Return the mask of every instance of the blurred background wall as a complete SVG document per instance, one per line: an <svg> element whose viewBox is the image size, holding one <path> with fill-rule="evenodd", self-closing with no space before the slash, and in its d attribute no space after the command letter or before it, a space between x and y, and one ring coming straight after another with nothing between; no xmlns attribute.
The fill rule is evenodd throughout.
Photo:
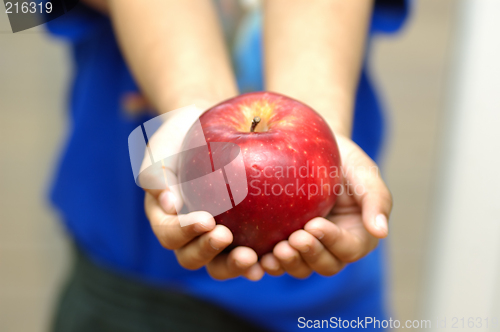
<svg viewBox="0 0 500 332"><path fill-rule="evenodd" d="M500 183L499 169L500 165L500 132L498 128L500 121L500 39L498 35L500 24L498 17L500 10L500 2L496 0L486 0L478 1L469 0L460 2L457 18L457 37L453 47L443 120L440 129L442 139L439 145L439 167L435 173L433 184L436 190L430 218L431 224L423 288L422 316L439 318L440 323L432 330L449 331L459 328L487 329L491 331L500 331L500 230L500 206L498 202Z"/></svg>
<svg viewBox="0 0 500 332"><path fill-rule="evenodd" d="M455 39L457 10L460 0L416 0L409 20L404 30L397 35L378 38L374 44L372 67L388 109L391 128L387 142L386 159L381 166L383 174L394 197L394 206L390 222L390 261L392 295L394 310L397 320L418 319L420 313L423 270L427 263L429 234L434 230L430 219L435 187L433 183L437 166L438 147L441 139L440 131L444 124L443 118L449 75L451 52Z"/></svg>
<svg viewBox="0 0 500 332"><path fill-rule="evenodd" d="M70 65L65 45L48 37L40 27L12 35L5 13L0 11L0 151L1 155L0 190L0 331L44 331L49 321L51 309L69 263L66 239L55 215L48 206L45 195L52 171L65 134L65 94L70 76ZM394 317L401 320L418 318L421 300L424 259L430 230L429 211L433 189L432 176L436 168L436 146L439 131L457 1L453 0L418 0L415 4L411 19L399 35L379 37L374 41L371 68L390 113L391 128L382 169L396 200L390 226L390 280Z"/></svg>
<svg viewBox="0 0 500 332"><path fill-rule="evenodd" d="M66 241L56 215L50 211L45 195L56 160L56 155L62 144L65 129L65 95L69 78L69 59L63 45L48 38L42 27L38 27L20 33L12 34L2 2L0 9L0 170L0 331L5 332L45 331L57 289L61 284L68 260Z"/></svg>

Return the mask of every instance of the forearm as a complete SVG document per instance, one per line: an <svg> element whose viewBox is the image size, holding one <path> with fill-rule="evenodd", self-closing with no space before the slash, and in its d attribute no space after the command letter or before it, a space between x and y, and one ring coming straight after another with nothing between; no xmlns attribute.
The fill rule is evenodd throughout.
<svg viewBox="0 0 500 332"><path fill-rule="evenodd" d="M161 113L193 103L197 103L204 107L237 94L237 89L215 12L210 0L107 0L101 7L103 11L107 11L111 18L123 53L139 85L151 104Z"/></svg>
<svg viewBox="0 0 500 332"><path fill-rule="evenodd" d="M266 0L264 7L264 28L266 89L293 97L311 106L324 117L336 133L349 136L351 132L355 92L357 87L372 4L372 0Z"/></svg>

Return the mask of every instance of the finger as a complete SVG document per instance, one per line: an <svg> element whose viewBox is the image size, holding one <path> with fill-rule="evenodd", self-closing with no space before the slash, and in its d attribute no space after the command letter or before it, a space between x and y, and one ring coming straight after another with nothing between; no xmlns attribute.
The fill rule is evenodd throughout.
<svg viewBox="0 0 500 332"><path fill-rule="evenodd" d="M207 264L226 247L232 243L233 239L232 233L226 226L220 225L216 225L214 229L206 233L184 246L176 250L175 253L178 261L180 265L187 269L193 270L198 269Z"/></svg>
<svg viewBox="0 0 500 332"><path fill-rule="evenodd" d="M177 199L176 195L173 192L169 190L163 190L158 197L158 202L161 207L165 213L170 214L177 214L177 210L175 206Z"/></svg>
<svg viewBox="0 0 500 332"><path fill-rule="evenodd" d="M167 214L179 214L182 208L183 204L183 200L178 187L174 186L166 189L167 190L160 191L160 193L153 193L151 189L146 191L158 200L159 204L162 208Z"/></svg>
<svg viewBox="0 0 500 332"><path fill-rule="evenodd" d="M268 253L261 257L260 262L261 265L265 272L273 276L280 276L285 273L285 271L281 266L280 262L279 261L272 253Z"/></svg>
<svg viewBox="0 0 500 332"><path fill-rule="evenodd" d="M343 268L345 264L335 257L329 250L324 247L322 243L311 234L304 230L299 230L291 234L288 241L291 247L300 252L302 258L313 270L322 275L327 276L331 276L336 274Z"/></svg>
<svg viewBox="0 0 500 332"><path fill-rule="evenodd" d="M178 214L181 210L183 205L183 201L182 196L180 190L180 186L172 185L178 183L177 175L167 166L162 166L163 170L167 183L167 190L163 190L158 196L160 201L160 205L166 210L167 208L171 208L172 204L175 208L175 210ZM169 196L165 201L160 199L163 194L167 195L167 191L174 195Z"/></svg>
<svg viewBox="0 0 500 332"><path fill-rule="evenodd" d="M168 213L180 212L183 205L182 196L180 192L179 186L171 185L167 184L177 184L178 182L177 177L171 169L159 163L157 163L144 170L139 176L140 185L143 189L154 197L158 199L163 209Z"/></svg>
<svg viewBox="0 0 500 332"><path fill-rule="evenodd" d="M237 247L228 254L224 255L219 255L213 259L210 263L207 264L207 272L215 279L222 280L234 278L242 275L251 267L257 263L258 257L254 250L247 247ZM253 277L258 275L251 274L249 277Z"/></svg>
<svg viewBox="0 0 500 332"><path fill-rule="evenodd" d="M289 245L288 241L281 241L274 247L273 252L274 255L279 261L284 270L289 274L294 277L302 279L307 278L312 272L312 270L305 262L298 251Z"/></svg>
<svg viewBox="0 0 500 332"><path fill-rule="evenodd" d="M192 105L170 111L149 120L146 128L158 127L154 134L149 138L140 169L137 181L140 186L151 193L154 197L158 197L163 190L167 189L167 184L171 186L173 183L177 184L176 177L171 175L177 174L179 152L182 151L182 146L187 133L203 112L206 105ZM152 163L153 159L156 162Z"/></svg>
<svg viewBox="0 0 500 332"><path fill-rule="evenodd" d="M169 184L177 184L177 176L165 163L163 159L153 164L152 165L148 153L149 149L146 150L146 157L145 157L139 174L137 180L138 185L146 191L153 195L156 199L164 190L169 190Z"/></svg>
<svg viewBox="0 0 500 332"><path fill-rule="evenodd" d="M388 220L392 207L393 200L390 192L382 179L378 168L374 161L358 146L347 138L340 136L339 139L342 144L346 144L350 153L343 157L343 167L351 171L347 171L344 180L352 193L354 198L361 207L362 211L363 222L369 233L378 238L385 238L388 234Z"/></svg>
<svg viewBox="0 0 500 332"><path fill-rule="evenodd" d="M257 262L248 269L243 273L243 276L252 281L256 281L260 280L264 276L265 272L261 265Z"/></svg>
<svg viewBox="0 0 500 332"><path fill-rule="evenodd" d="M342 222L341 218L349 218L349 216L341 216L339 217L333 217L332 221L322 218L316 218L312 220L305 225L304 229L319 239L326 249L342 262L353 262L358 260L366 255L377 246L378 240L366 231L362 224L358 223L358 226L347 229L337 226L335 222Z"/></svg>
<svg viewBox="0 0 500 332"><path fill-rule="evenodd" d="M211 215L207 212L199 211L190 213L186 215L182 216L184 221L191 224L187 226L181 227L178 216L165 213L155 198L150 194L146 192L145 199L145 211L151 225L153 231L163 247L173 250L182 247L196 237L215 228L215 221Z"/></svg>

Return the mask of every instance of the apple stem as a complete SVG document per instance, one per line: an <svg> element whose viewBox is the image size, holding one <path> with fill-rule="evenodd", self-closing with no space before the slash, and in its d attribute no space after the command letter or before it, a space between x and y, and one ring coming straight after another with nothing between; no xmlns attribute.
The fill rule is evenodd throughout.
<svg viewBox="0 0 500 332"><path fill-rule="evenodd" d="M250 132L254 132L256 127L261 120L262 119L258 116L256 116L252 121L252 126L251 124Z"/></svg>

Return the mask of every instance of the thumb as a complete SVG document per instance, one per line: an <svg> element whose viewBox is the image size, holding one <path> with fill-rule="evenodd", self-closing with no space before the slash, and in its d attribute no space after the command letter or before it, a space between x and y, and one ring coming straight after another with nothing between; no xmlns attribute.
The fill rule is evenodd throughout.
<svg viewBox="0 0 500 332"><path fill-rule="evenodd" d="M154 198L158 200L161 207L167 213L171 213L180 212L183 206L183 202L178 181L177 175L171 168L167 166L163 159L153 164L140 173L137 181L142 188Z"/></svg>
<svg viewBox="0 0 500 332"><path fill-rule="evenodd" d="M159 192L159 194L157 190L146 190L147 192L158 195L157 197L159 204L166 213L173 214L180 214L183 205L183 201L182 196L180 190L180 186L174 185L168 186L168 183L174 184L178 183L176 175L168 168L164 168L164 172L167 183L166 189Z"/></svg>
<svg viewBox="0 0 500 332"><path fill-rule="evenodd" d="M361 148L349 139L344 137L338 137L338 141L342 156L342 171L345 183L350 193L361 208L363 223L368 232L372 235L378 238L385 238L388 234L388 221L392 208L393 202L391 193L382 179L377 165Z"/></svg>
<svg viewBox="0 0 500 332"><path fill-rule="evenodd" d="M180 191L174 188L178 183L176 174L179 153L181 152L184 139L191 126L198 120L203 109L194 105L190 105L158 116L146 122L143 126L144 133L148 136L149 140L143 153L141 165L138 173L136 177L136 183L155 198L158 199L163 192L169 190L175 194L177 201L176 205L182 206ZM175 197L165 193L164 197L171 197L170 201Z"/></svg>

